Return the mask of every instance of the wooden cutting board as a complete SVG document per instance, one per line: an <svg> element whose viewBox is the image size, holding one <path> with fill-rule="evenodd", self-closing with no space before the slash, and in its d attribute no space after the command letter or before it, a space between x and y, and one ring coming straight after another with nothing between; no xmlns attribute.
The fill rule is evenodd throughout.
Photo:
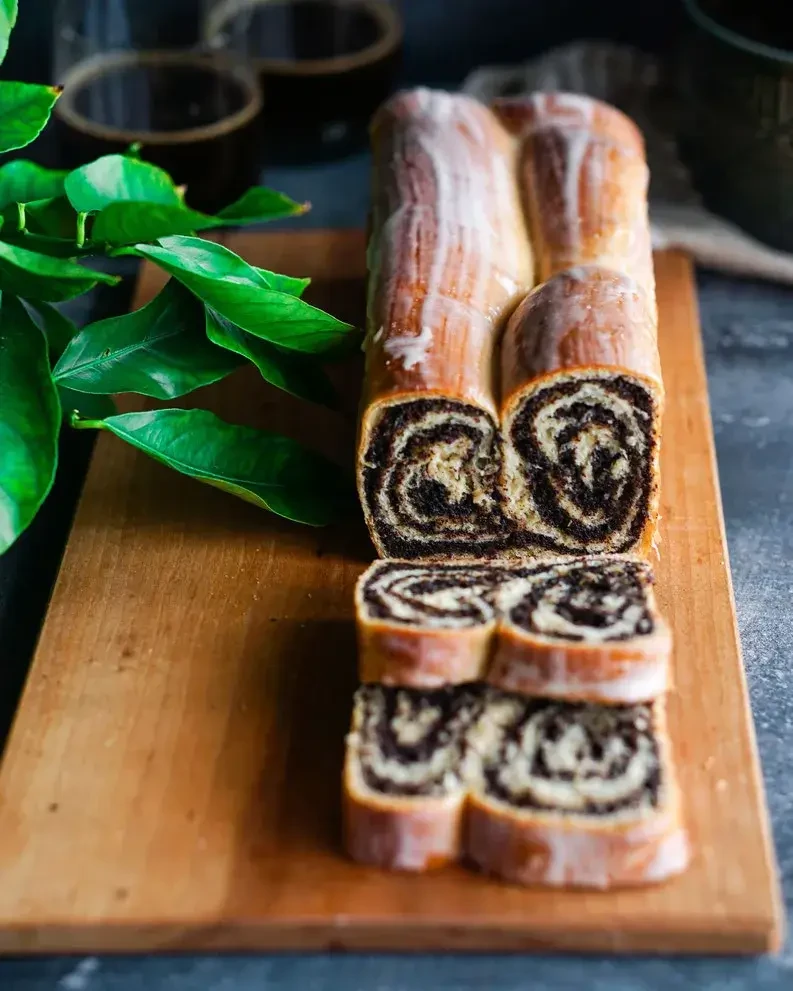
<svg viewBox="0 0 793 991"><path fill-rule="evenodd" d="M338 783L356 668L351 587L373 553L362 528L316 531L279 520L206 486L181 478L107 434L100 437L35 659L0 772L0 952L314 948L762 952L780 944L781 908L736 628L690 262L677 253L657 256L662 355L668 398L664 440L660 601L674 628L676 689L668 708L695 855L689 873L662 886L616 893L520 890L455 867L424 878L388 874L349 863L340 848ZM358 231L235 236L233 247L259 266L314 277L313 301L360 321L365 247ZM350 416L337 416L278 395L247 370L195 397L227 419L282 429L338 455L351 457L358 367L346 371ZM158 272L144 271L137 302L147 301L162 283Z"/></svg>

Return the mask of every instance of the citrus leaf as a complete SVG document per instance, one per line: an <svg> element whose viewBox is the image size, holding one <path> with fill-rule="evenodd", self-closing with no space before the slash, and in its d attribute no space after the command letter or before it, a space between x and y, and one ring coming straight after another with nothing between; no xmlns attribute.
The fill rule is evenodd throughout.
<svg viewBox="0 0 793 991"><path fill-rule="evenodd" d="M71 340L54 369L54 379L60 385L76 391L97 394L132 392L160 399L175 398L223 378L241 364L239 358L216 346L207 339L204 329L204 307L185 289L172 279L150 303L134 312L96 322L84 328Z"/></svg>
<svg viewBox="0 0 793 991"><path fill-rule="evenodd" d="M27 160L19 159L7 163L0 168L0 210L15 202L27 203L38 200L50 199L61 196L64 190L64 180L68 172L45 168Z"/></svg>
<svg viewBox="0 0 793 991"><path fill-rule="evenodd" d="M18 8L17 0L0 0L0 63L4 60L7 53L10 36L17 19Z"/></svg>
<svg viewBox="0 0 793 991"><path fill-rule="evenodd" d="M358 336L353 327L288 293L269 287L268 273L258 270L221 245L197 238L177 237L162 238L157 245L138 244L133 248L120 250L122 254L132 253L152 261L182 283L204 302L234 324L257 337L289 349L309 353L325 353L337 351Z"/></svg>
<svg viewBox="0 0 793 991"><path fill-rule="evenodd" d="M112 203L102 209L94 221L91 237L93 242L118 246L153 241L164 236L186 234L218 226L216 219L193 210L182 204L158 204L128 201Z"/></svg>
<svg viewBox="0 0 793 991"><path fill-rule="evenodd" d="M42 330L47 341L50 366L54 365L68 345L70 341L78 332L76 325L55 307L42 301L23 301L29 309L34 311L33 318ZM109 396L94 396L74 391L58 383L57 390L63 420L69 422L73 414L77 412L84 417L101 418L115 414L116 408Z"/></svg>
<svg viewBox="0 0 793 991"><path fill-rule="evenodd" d="M56 197L44 198L27 203L25 207L26 225L29 232L56 238L70 240L76 252L77 215L64 194Z"/></svg>
<svg viewBox="0 0 793 991"><path fill-rule="evenodd" d="M55 307L43 301L25 301L27 307L33 311L33 318L43 332L47 342L50 363L53 367L61 356L72 339L78 332L76 325Z"/></svg>
<svg viewBox="0 0 793 991"><path fill-rule="evenodd" d="M70 173L65 180L66 193L72 206L76 211L85 213L99 211L113 202L126 201L179 205L181 201L177 190L168 174L163 170L147 162L122 154L104 156Z"/></svg>
<svg viewBox="0 0 793 991"><path fill-rule="evenodd" d="M60 421L60 409L54 384L51 380L46 340L19 300L4 292L0 300L0 395L2 399L2 416L0 420L0 554L8 549L33 520L51 487L57 464L57 444Z"/></svg>
<svg viewBox="0 0 793 991"><path fill-rule="evenodd" d="M293 277L277 273L261 268L255 268L255 270L260 276L264 278L269 288L292 295L300 298L311 282L311 278L301 278Z"/></svg>
<svg viewBox="0 0 793 991"><path fill-rule="evenodd" d="M137 201L113 202L104 207L95 219L91 238L96 242L119 246L153 241L168 236L184 235L226 226L238 226L303 213L304 208L287 197L268 189L257 188L249 191L242 199L216 216L209 215L192 209L183 203L156 203ZM239 216L233 212L239 208Z"/></svg>
<svg viewBox="0 0 793 991"><path fill-rule="evenodd" d="M338 466L288 438L248 427L229 424L206 410L165 409L119 415L100 420L74 420L75 427L107 430L150 456L183 474L221 489L288 519L314 526L325 525L349 513L355 504L353 483Z"/></svg>
<svg viewBox="0 0 793 991"><path fill-rule="evenodd" d="M0 290L15 292L27 299L56 302L66 300L82 294L99 283L114 284L119 281L119 277L87 269L74 262L52 258L9 243L0 242Z"/></svg>
<svg viewBox="0 0 793 991"><path fill-rule="evenodd" d="M0 153L18 149L31 143L41 132L49 119L51 111L61 92L60 88L19 82L1 81L0 86Z"/></svg>
<svg viewBox="0 0 793 991"><path fill-rule="evenodd" d="M310 208L308 203L298 203L286 195L266 187L253 187L236 201L218 212L217 219L228 225L236 225L270 221L303 214Z"/></svg>
<svg viewBox="0 0 793 991"><path fill-rule="evenodd" d="M31 232L9 233L3 232L2 238L10 245L53 258L71 259L77 256L95 253L89 248L77 248L75 240L36 234Z"/></svg>
<svg viewBox="0 0 793 991"><path fill-rule="evenodd" d="M258 369L264 380L276 387L297 397L333 408L338 408L338 398L332 385L320 365L304 356L285 351L244 331L210 308L206 306L206 334L210 341L251 361Z"/></svg>

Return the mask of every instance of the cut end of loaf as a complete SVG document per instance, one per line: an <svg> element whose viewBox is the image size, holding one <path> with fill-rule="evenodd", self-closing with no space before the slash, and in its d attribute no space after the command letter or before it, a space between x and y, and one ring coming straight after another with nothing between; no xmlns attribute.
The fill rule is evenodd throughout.
<svg viewBox="0 0 793 991"><path fill-rule="evenodd" d="M480 563L441 563L427 564L408 561L386 560L376 562L360 577L356 591L356 606L360 620L396 624L410 628L420 626L425 629L452 630L468 629L494 622L497 617L496 592L513 573L509 568Z"/></svg>
<svg viewBox="0 0 793 991"><path fill-rule="evenodd" d="M398 798L415 797L442 798L462 789L466 773L466 733L480 706L480 692L466 686L426 691L364 684L356 696L353 734L357 751L357 765L363 787L371 793Z"/></svg>
<svg viewBox="0 0 793 991"><path fill-rule="evenodd" d="M600 556L553 562L523 569L524 573L511 582L504 583L499 591L498 604L505 623L524 634L550 642L590 645L638 640L656 635L661 624L654 602L652 570L646 562L623 557Z"/></svg>
<svg viewBox="0 0 793 991"><path fill-rule="evenodd" d="M516 529L516 542L527 549L538 548L556 554L623 553L650 545L654 529L658 495L656 466L658 458L660 413L652 390L642 381L621 372L594 370L552 377L521 390L504 421L505 436L503 511Z"/></svg>
<svg viewBox="0 0 793 991"><path fill-rule="evenodd" d="M664 783L652 705L610 706L521 697L510 693L492 693L480 719L468 737L482 759L482 795L485 801L534 816L563 817L571 821L619 821L651 815L660 805Z"/></svg>
<svg viewBox="0 0 793 991"><path fill-rule="evenodd" d="M474 406L442 399L420 399L386 406L379 410L365 437L365 445L359 464L359 489L367 521L379 552L384 556L404 559L489 557L497 554L504 544L507 529L499 510L496 485L500 462L500 442L490 415Z"/></svg>
<svg viewBox="0 0 793 991"><path fill-rule="evenodd" d="M461 854L488 872L524 883L606 886L657 881L684 868L688 855L665 736L662 703L613 707L525 698L473 685L425 693L368 684L357 692L353 730L348 741L345 793L347 849L355 859L385 867L420 869Z"/></svg>
<svg viewBox="0 0 793 991"><path fill-rule="evenodd" d="M482 786L472 795L466 821L465 849L471 861L485 872L514 883L606 889L659 882L685 870L689 861L688 838L680 817L679 801L664 723L663 703L610 707L522 699L505 694L494 705L481 745L483 773Z"/></svg>
<svg viewBox="0 0 793 991"><path fill-rule="evenodd" d="M634 703L657 697L669 688L671 635L656 607L651 566L633 557L605 555L547 560L523 565L417 563L406 561L377 561L358 580L356 600L360 679L423 689L484 679L495 687L524 694L612 703Z"/></svg>

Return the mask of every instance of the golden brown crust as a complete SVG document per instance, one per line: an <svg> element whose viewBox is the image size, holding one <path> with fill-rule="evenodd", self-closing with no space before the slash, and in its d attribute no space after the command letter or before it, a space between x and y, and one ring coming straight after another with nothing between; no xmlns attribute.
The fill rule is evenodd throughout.
<svg viewBox="0 0 793 991"><path fill-rule="evenodd" d="M659 403L664 399L654 311L646 295L636 282L617 272L597 266L586 266L559 274L525 298L509 320L502 344L502 416L506 417L529 390L538 387L542 381L559 373L609 370L630 375L645 382Z"/></svg>
<svg viewBox="0 0 793 991"><path fill-rule="evenodd" d="M681 815L679 788L674 775L663 706L656 702L654 709L657 738L666 779L661 806L656 810L618 819L562 816L526 809L512 808L485 795L482 789L476 789L469 797L466 820L465 851L468 858L483 871L517 884L580 887L605 889L658 882L684 871L690 858L688 841Z"/></svg>
<svg viewBox="0 0 793 991"><path fill-rule="evenodd" d="M634 123L613 107L588 98L566 94L537 94L522 101L514 100L495 104L496 114L520 137L519 171L536 260L536 282L541 283L567 268L591 264L609 267L635 280L654 305L654 279L647 202L648 172L641 135Z"/></svg>
<svg viewBox="0 0 793 991"><path fill-rule="evenodd" d="M482 680L487 669L492 645L495 623L464 629L424 629L370 619L358 612L359 679L364 683L377 683L427 688Z"/></svg>
<svg viewBox="0 0 793 991"><path fill-rule="evenodd" d="M366 375L363 395L365 440L380 402L430 393L476 405L494 414L492 351L503 320L533 282L533 267L515 174L516 145L488 109L469 97L416 89L396 96L381 108L371 129L374 160L374 206L368 262L370 268Z"/></svg>
<svg viewBox="0 0 793 991"><path fill-rule="evenodd" d="M343 780L343 838L345 849L350 857L360 863L387 869L422 872L459 860L462 847L462 822L466 793L463 785L453 794L440 797L428 796L410 797L390 796L375 792L367 788L359 772L359 748L360 712L356 706L351 733L348 737Z"/></svg>
<svg viewBox="0 0 793 991"><path fill-rule="evenodd" d="M421 872L438 868L460 860L462 844L462 820L465 795L442 798L418 798L383 800L381 796L351 790L349 777L345 776L345 788L343 798L343 826L345 851L356 862L385 869Z"/></svg>
<svg viewBox="0 0 793 991"><path fill-rule="evenodd" d="M669 809L644 821L630 823L578 826L568 823L548 824L535 817L514 815L494 807L479 794L470 796L466 825L466 854L481 870L511 882L529 886L547 885L606 889L659 882L684 871L689 861L688 840L676 810Z"/></svg>
<svg viewBox="0 0 793 991"><path fill-rule="evenodd" d="M588 129L602 137L607 138L632 150L639 155L644 155L644 140L638 127L630 118L613 106L588 96L562 92L540 92L525 96L497 98L492 105L493 111L507 130L517 137L524 138L534 131L551 127L559 128Z"/></svg>
<svg viewBox="0 0 793 991"><path fill-rule="evenodd" d="M496 641L495 653L487 675L488 682L501 690L528 695L538 695L565 699L625 704L651 700L660 696L671 688L670 673L671 634L666 624L657 617L656 631L652 636L633 639L627 643L617 641L598 644L562 644L534 635L502 621Z"/></svg>

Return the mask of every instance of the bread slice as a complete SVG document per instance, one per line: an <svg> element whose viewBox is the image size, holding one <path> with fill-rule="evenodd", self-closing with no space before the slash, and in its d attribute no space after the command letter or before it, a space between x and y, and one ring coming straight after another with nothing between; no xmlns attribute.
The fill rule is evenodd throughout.
<svg viewBox="0 0 793 991"><path fill-rule="evenodd" d="M366 684L356 692L351 732L348 737L344 777L344 833L347 852L358 862L391 869L422 871L459 859L461 853L462 819L469 771L466 731L479 712L481 693L464 687L427 692Z"/></svg>
<svg viewBox="0 0 793 991"><path fill-rule="evenodd" d="M653 573L648 563L625 557L596 556L565 561L557 561L522 569L518 579L502 584L497 595L500 617L495 653L488 672L489 683L506 690L524 694L615 703L634 703L659 697L670 688L672 633L658 611L653 590Z"/></svg>
<svg viewBox="0 0 793 991"><path fill-rule="evenodd" d="M377 561L360 577L355 594L359 655L359 673L361 681L429 688L480 680L485 676L498 616L495 599L500 584L509 575L502 569L488 565L446 564L423 565L407 561Z"/></svg>
<svg viewBox="0 0 793 991"><path fill-rule="evenodd" d="M493 693L469 735L469 744L479 752L479 779L470 794L466 825L465 850L470 860L483 871L518 884L601 888L605 889L660 881L684 870L689 860L688 842L681 819L679 793L674 777L662 703L614 707L525 698L511 694Z"/></svg>
<svg viewBox="0 0 793 991"><path fill-rule="evenodd" d="M519 566L484 564L423 564L401 561L377 561L362 576L355 590L361 681L426 688L483 680L510 692L615 703L639 702L659 696L669 687L671 634L655 606L652 571L646 563L627 557L594 556Z"/></svg>
<svg viewBox="0 0 793 991"><path fill-rule="evenodd" d="M519 884L608 888L660 881L685 869L689 857L661 702L631 706L604 706L524 697L471 685L431 691L368 685L357 691L344 775L345 846L353 860L383 868L422 871L465 857L482 870Z"/></svg>

